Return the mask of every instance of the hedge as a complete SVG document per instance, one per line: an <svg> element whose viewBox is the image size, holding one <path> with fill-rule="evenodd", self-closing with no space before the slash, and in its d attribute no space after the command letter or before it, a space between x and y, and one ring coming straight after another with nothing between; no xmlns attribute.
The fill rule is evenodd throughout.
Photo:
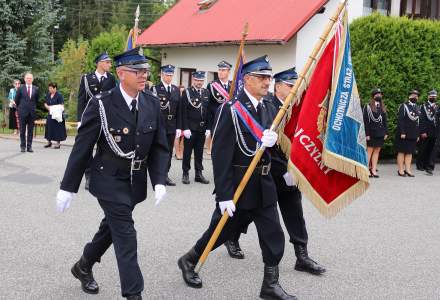
<svg viewBox="0 0 440 300"><path fill-rule="evenodd" d="M397 113L398 106L407 99L408 91L415 88L421 92L419 105L427 100L427 93L432 89L440 90L440 22L428 20L412 20L405 17L388 17L376 14L354 20L350 26L353 64L361 99L363 103L369 102L371 90L375 87L380 87L384 93L384 99L388 112L388 127L390 134L383 151L386 156L394 156L395 152L393 147Z"/></svg>

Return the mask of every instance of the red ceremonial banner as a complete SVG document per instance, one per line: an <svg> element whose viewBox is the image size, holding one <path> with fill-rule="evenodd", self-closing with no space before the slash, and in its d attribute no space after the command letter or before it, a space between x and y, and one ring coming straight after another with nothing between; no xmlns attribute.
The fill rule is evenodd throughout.
<svg viewBox="0 0 440 300"><path fill-rule="evenodd" d="M327 118L328 103L330 98L335 52L339 48L334 46L339 42L338 35L334 35L323 51L311 76L307 89L302 96L300 104L292 108L291 116L284 127L284 134L290 142L290 154L289 169L294 171L298 181L299 188L312 202L324 216L333 216L343 207L351 201L349 194L353 194L353 189L360 180L336 171L324 165L322 158L322 154Z"/></svg>

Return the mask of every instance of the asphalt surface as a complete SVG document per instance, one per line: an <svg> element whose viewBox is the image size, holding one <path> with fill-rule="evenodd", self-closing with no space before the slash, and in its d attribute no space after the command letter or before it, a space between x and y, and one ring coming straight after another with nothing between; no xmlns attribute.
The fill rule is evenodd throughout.
<svg viewBox="0 0 440 300"><path fill-rule="evenodd" d="M285 254L280 266L280 282L287 291L295 294L301 299L440 299L440 170L432 178L416 171L416 178L397 178L395 165L381 165L379 172L381 178L372 180L372 185L365 195L357 200L333 219L324 219L306 198L302 201L308 230L310 256L325 266L329 272L319 277L294 271L295 255L287 235ZM81 291L80 284L70 273L71 266L81 255L83 246L94 234L103 215L96 200L81 187L70 208L63 215L55 211L55 197L71 148L43 149L42 144L34 144L34 153L19 153L19 141L0 139L0 299L121 299L119 279L114 253L112 247L104 256L101 263L94 267L95 278L100 285L100 294L88 295ZM144 299L258 299L263 273L263 266L256 231L253 225L240 242L247 257L243 260L231 260L223 246L210 255L200 274L204 284L203 289L193 289L185 286L176 260L189 249L207 226L214 206L212 193L213 185L194 184L194 172L190 173L192 184L186 185L180 184L181 162L174 159L170 177L178 182L178 186L167 188L167 198L155 207L151 191L147 200L136 207L134 214L135 224L138 234L138 255L145 282ZM204 161L206 178L213 181L211 160Z"/></svg>

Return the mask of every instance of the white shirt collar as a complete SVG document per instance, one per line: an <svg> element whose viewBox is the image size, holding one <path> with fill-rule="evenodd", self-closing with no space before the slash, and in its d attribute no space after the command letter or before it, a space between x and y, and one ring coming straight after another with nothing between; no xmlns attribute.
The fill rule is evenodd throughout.
<svg viewBox="0 0 440 300"><path fill-rule="evenodd" d="M101 77L107 78L107 72L104 72L104 74L101 74L97 71L95 71L95 74L99 82L101 79Z"/></svg>
<svg viewBox="0 0 440 300"><path fill-rule="evenodd" d="M229 81L224 82L220 80L218 81L220 81L222 85L229 85Z"/></svg>
<svg viewBox="0 0 440 300"><path fill-rule="evenodd" d="M247 91L246 88L243 88L246 94L251 101L255 109L256 111L257 109L257 107L260 102Z"/></svg>
<svg viewBox="0 0 440 300"><path fill-rule="evenodd" d="M126 103L130 110L131 110L131 103L133 99L136 99L137 101L137 108L139 104L138 105L139 92L134 98L128 95L124 90L121 84L119 85L121 93Z"/></svg>
<svg viewBox="0 0 440 300"><path fill-rule="evenodd" d="M171 91L171 84L167 85L169 84L166 84L162 79L161 81L167 91L168 88L169 86Z"/></svg>

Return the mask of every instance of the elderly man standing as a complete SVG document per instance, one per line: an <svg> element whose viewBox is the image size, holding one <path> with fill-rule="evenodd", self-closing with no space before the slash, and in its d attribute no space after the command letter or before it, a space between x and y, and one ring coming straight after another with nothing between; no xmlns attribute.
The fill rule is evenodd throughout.
<svg viewBox="0 0 440 300"><path fill-rule="evenodd" d="M33 85L33 73L27 72L24 77L25 84L20 87L17 91L15 98L15 102L17 109L19 119L20 137L20 146L21 152L33 152L32 146L33 136L33 132L34 122L36 118L36 106L39 99L39 90L37 86Z"/></svg>
<svg viewBox="0 0 440 300"><path fill-rule="evenodd" d="M147 185L147 170L154 188L157 204L165 194L165 185L169 155L165 127L161 115L159 102L153 94L144 91L149 69L149 65L140 48L134 48L115 57L116 71L120 81L120 85L108 91L93 97L84 112L78 132L57 197L57 206L59 211L63 211L70 206L73 196L78 190L83 175L96 143L97 149L91 164L90 191L97 199L104 213L99 229L91 241L85 245L81 258L72 266L71 273L80 281L84 292L94 294L98 293L99 287L93 276L92 268L95 263L100 261L107 249L113 244L119 271L122 296L132 300L139 300L144 287L143 277L138 264L137 251L137 240L132 213L136 204L146 199Z"/></svg>
<svg viewBox="0 0 440 300"><path fill-rule="evenodd" d="M267 129L272 123L275 116L276 110L272 103L262 98L267 95L271 80L272 69L266 56L262 56L243 65L244 82L244 90L234 99L224 104L217 112L218 125L213 135L212 157L217 205L213 213L209 227L191 249L178 260L178 265L182 272L183 279L189 287L202 288L202 282L199 276L195 271L195 267L200 257L223 214L227 212L230 217L214 246L213 250L221 245L240 229L243 223L250 219L256 224L264 265L264 277L260 293L260 297L264 299L275 299L292 300L297 298L286 293L278 282L279 274L278 265L284 253L284 235L279 220L277 206L277 191L274 181L270 172L271 158L267 151L263 155L242 194L236 208L233 201L233 195L257 151L261 145L268 148L273 147L277 140L277 134Z"/></svg>

